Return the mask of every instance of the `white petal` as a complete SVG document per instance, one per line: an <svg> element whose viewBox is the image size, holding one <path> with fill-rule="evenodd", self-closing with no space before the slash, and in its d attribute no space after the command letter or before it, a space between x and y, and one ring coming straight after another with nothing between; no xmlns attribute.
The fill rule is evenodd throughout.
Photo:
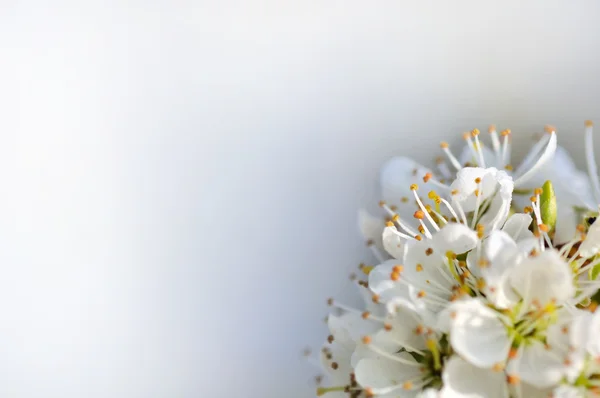
<svg viewBox="0 0 600 398"><path fill-rule="evenodd" d="M414 309L410 303L401 303L400 301L395 303L394 307L395 311L389 323L391 324L392 328L389 332L385 332L382 338L394 342L409 351L413 351L414 349L421 350L426 349L425 337L414 332L418 326L425 327L424 323Z"/></svg>
<svg viewBox="0 0 600 398"><path fill-rule="evenodd" d="M479 368L472 365L458 356L453 356L446 364L442 375L444 386L441 392L441 398L505 398L508 394L504 373Z"/></svg>
<svg viewBox="0 0 600 398"><path fill-rule="evenodd" d="M475 209L477 202L477 198L474 194L475 190L479 188L474 179L481 178L480 188L481 194L480 202L494 194L496 187L496 168L490 168L466 167L457 172L457 178L452 183L450 189L457 192L453 197L456 200L461 204L465 212L469 212Z"/></svg>
<svg viewBox="0 0 600 398"><path fill-rule="evenodd" d="M497 313L477 299L471 299L452 305L450 337L451 344L455 351L472 364L479 367L489 368L496 364L504 361L507 357L511 343L505 327L498 317Z"/></svg>
<svg viewBox="0 0 600 398"><path fill-rule="evenodd" d="M385 251L395 259L402 259L404 252L403 247L405 242L403 238L393 231L397 231L396 227L386 227L383 231L382 240Z"/></svg>
<svg viewBox="0 0 600 398"><path fill-rule="evenodd" d="M346 313L341 316L345 324L348 334L353 341L356 342L360 341L364 336L372 334L376 332L381 328L381 324L377 321L368 319L364 319L361 314L355 313Z"/></svg>
<svg viewBox="0 0 600 398"><path fill-rule="evenodd" d="M463 224L454 223L450 223L445 226L433 236L433 245L441 255L449 251L451 251L457 254L462 254L476 247L478 240L476 232Z"/></svg>
<svg viewBox="0 0 600 398"><path fill-rule="evenodd" d="M434 295L443 300L449 300L452 294L452 289L457 283L450 275L441 253L439 253L437 249L430 246L431 241L421 241L409 242L407 249L403 270L400 277L410 283L409 296L412 291L412 297L416 296L421 290L425 292L427 297ZM439 310L438 306L434 304L434 311Z"/></svg>
<svg viewBox="0 0 600 398"><path fill-rule="evenodd" d="M364 209L360 209L358 213L358 223L360 231L365 241L372 240L380 250L383 249L382 237L382 233L385 227L385 221L383 217L376 217L371 214Z"/></svg>
<svg viewBox="0 0 600 398"><path fill-rule="evenodd" d="M510 206L512 201L512 193L514 188L514 184L511 177L505 171L498 171L495 173L496 187L497 191L492 201L490 206L482 217L479 223L485 226L485 228L488 233L500 227L505 222L510 210Z"/></svg>
<svg viewBox="0 0 600 398"><path fill-rule="evenodd" d="M522 380L538 388L543 388L550 387L559 382L566 371L566 367L564 364L565 359L552 350L547 348L539 341L533 340L523 348L520 358L514 359L520 363L517 372Z"/></svg>
<svg viewBox="0 0 600 398"><path fill-rule="evenodd" d="M416 398L439 398L440 396L440 392L437 390L432 388L428 388L424 390L417 395Z"/></svg>
<svg viewBox="0 0 600 398"><path fill-rule="evenodd" d="M365 310L376 316L380 317L385 315L385 308L379 304L373 301L373 292L368 288L357 284L356 287L357 287L362 298L365 306Z"/></svg>
<svg viewBox="0 0 600 398"><path fill-rule="evenodd" d="M575 292L572 271L570 267L559 255L555 250L547 250L534 257L530 257L524 260L518 267L514 267L511 271L510 278L510 284L521 297L531 303L536 303L539 305L544 306L552 301L560 305L573 296Z"/></svg>
<svg viewBox="0 0 600 398"><path fill-rule="evenodd" d="M536 387L522 381L519 385L521 389L521 397L526 398L550 398L553 390L552 388L540 388Z"/></svg>
<svg viewBox="0 0 600 398"><path fill-rule="evenodd" d="M329 331L333 337L334 335L334 340L336 343L345 347L350 351L354 349L355 345L355 341L352 339L348 330L351 326L348 316L337 316L330 314L327 319Z"/></svg>
<svg viewBox="0 0 600 398"><path fill-rule="evenodd" d="M564 371L564 375L569 382L573 382L577 379L584 367L586 354L585 350L587 341L589 320L591 317L591 313L583 310L572 309L568 311L564 310L559 312L557 321L549 327L547 333L547 342L553 351L558 357L563 359Z"/></svg>
<svg viewBox="0 0 600 398"><path fill-rule="evenodd" d="M557 218L555 231L555 235L553 241L555 245L560 245L566 243L571 240L576 236L578 219L577 214L572 206L563 204L557 202Z"/></svg>
<svg viewBox="0 0 600 398"><path fill-rule="evenodd" d="M532 232L528 229L533 219L529 214L521 213L515 213L507 220L502 229L506 233L516 242L522 238L528 238L532 236Z"/></svg>
<svg viewBox="0 0 600 398"><path fill-rule="evenodd" d="M585 391L579 388L574 387L566 385L561 385L553 390L551 398L585 398Z"/></svg>
<svg viewBox="0 0 600 398"><path fill-rule="evenodd" d="M600 251L600 222L594 222L589 228L587 235L585 239L581 244L579 250L580 255L585 258L592 257Z"/></svg>
<svg viewBox="0 0 600 398"><path fill-rule="evenodd" d="M395 157L388 160L383 166L380 173L380 181L383 199L388 202L400 206L402 197L409 197L412 204L414 198L410 188L411 184L417 184L422 187L424 193L435 188L429 183L424 183L422 179L430 170L411 159L406 157ZM413 213L417 208L413 206Z"/></svg>
<svg viewBox="0 0 600 398"><path fill-rule="evenodd" d="M387 332L381 330L376 333L369 336L372 338L370 345L375 346L380 350L390 354L398 352L401 347L400 345L391 341L387 335ZM361 343L356 345L356 347L351 357L351 365L354 369L360 361L365 358L381 359L383 356L371 349L366 345Z"/></svg>
<svg viewBox="0 0 600 398"><path fill-rule="evenodd" d="M484 246L484 250L486 257L490 263L493 263L494 267L502 266L503 268L507 266L517 254L517 244L509 234L503 230L496 230L490 234L490 235L485 241Z"/></svg>
<svg viewBox="0 0 600 398"><path fill-rule="evenodd" d="M589 321L589 328L588 330L589 336L593 336L593 338L588 338L586 347L589 354L595 359L600 359L600 339L597 337L600 336L600 312L596 311Z"/></svg>
<svg viewBox="0 0 600 398"><path fill-rule="evenodd" d="M515 180L515 187L521 186L534 176L547 162L551 161L556 150L557 146L557 139L555 133L551 133L551 134L545 149L535 164L523 173L517 173L521 175Z"/></svg>
<svg viewBox="0 0 600 398"><path fill-rule="evenodd" d="M416 367L384 358L377 359L371 358L365 358L358 362L355 371L356 381L363 387L378 388L383 388L395 386L420 375L419 367ZM396 355L406 361L417 363L411 355L407 353L401 353Z"/></svg>
<svg viewBox="0 0 600 398"><path fill-rule="evenodd" d="M328 350L327 354L321 350L320 355L320 361L324 371L326 372L332 385L347 384L349 375L353 370L351 366L351 358L353 351L334 341L333 343L326 346ZM337 365L335 370L332 365L335 361Z"/></svg>
<svg viewBox="0 0 600 398"><path fill-rule="evenodd" d="M369 287L373 293L380 296L379 300L384 303L395 298L402 298L409 299L409 295L407 286L401 283L392 280L391 275L394 266L402 264L399 260L393 259L381 264L372 269L368 276Z"/></svg>

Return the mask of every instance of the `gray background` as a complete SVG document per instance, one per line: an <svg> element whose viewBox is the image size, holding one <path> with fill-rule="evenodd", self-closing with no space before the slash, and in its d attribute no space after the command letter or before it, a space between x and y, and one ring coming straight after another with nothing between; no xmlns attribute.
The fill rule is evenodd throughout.
<svg viewBox="0 0 600 398"><path fill-rule="evenodd" d="M324 338L325 299L332 294L353 303L348 275L361 260L372 261L357 234L355 217L358 206L375 207L378 166L392 154L409 154L426 163L439 153L437 143L443 139L458 145L462 131L494 123L513 130L515 142L526 144L547 122L558 126L559 142L573 150L582 150L583 119L600 119L600 52L599 3L595 1L353 1L119 1L53 2L4 0L0 9L0 302L0 397L311 397L313 368L299 355L306 345L318 346Z"/></svg>

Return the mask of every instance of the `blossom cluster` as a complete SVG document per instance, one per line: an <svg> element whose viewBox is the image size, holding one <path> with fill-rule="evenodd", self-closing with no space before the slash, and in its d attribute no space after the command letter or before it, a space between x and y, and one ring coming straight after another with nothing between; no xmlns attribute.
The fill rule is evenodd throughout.
<svg viewBox="0 0 600 398"><path fill-rule="evenodd" d="M557 144L555 128L548 127L517 168L511 165L511 131L489 128L489 145L485 145L478 129L464 134L465 149L456 157L446 142L440 145L445 158L438 158L435 169L429 169L406 157L394 157L383 166L380 177L382 217L359 211L359 227L378 264L360 266L364 278L356 284L364 299L364 308L354 308L329 298L332 311L327 320L330 334L319 355L327 377L316 393L327 398L392 397L452 398L457 397L546 397L567 398L600 396L600 311L595 312L594 294L600 289L600 222L596 223L600 198L600 183L593 152L593 125L585 122L587 172L579 171L565 150Z"/></svg>

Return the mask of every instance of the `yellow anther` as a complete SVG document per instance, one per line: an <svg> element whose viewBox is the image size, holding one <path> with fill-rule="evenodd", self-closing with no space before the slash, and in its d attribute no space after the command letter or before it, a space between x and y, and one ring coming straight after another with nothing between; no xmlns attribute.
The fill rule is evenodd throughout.
<svg viewBox="0 0 600 398"><path fill-rule="evenodd" d="M394 227L394 223L391 221L387 221L385 225L387 226L385 227Z"/></svg>
<svg viewBox="0 0 600 398"><path fill-rule="evenodd" d="M508 164L504 166L505 169L509 171L512 171L513 170L513 166L510 164Z"/></svg>
<svg viewBox="0 0 600 398"><path fill-rule="evenodd" d="M413 214L414 218L421 220L426 216L422 210L418 210Z"/></svg>
<svg viewBox="0 0 600 398"><path fill-rule="evenodd" d="M478 136L480 133L480 131L476 128L471 131L471 135L474 137Z"/></svg>
<svg viewBox="0 0 600 398"><path fill-rule="evenodd" d="M399 220L399 216L398 214L394 214L392 217L392 221L395 222L397 222Z"/></svg>
<svg viewBox="0 0 600 398"><path fill-rule="evenodd" d="M488 128L488 132L490 133L494 133L492 132L496 131L496 127L495 125L490 125Z"/></svg>
<svg viewBox="0 0 600 398"><path fill-rule="evenodd" d="M418 263L417 265L416 263L416 270L417 272L421 272L423 271L423 267L422 264Z"/></svg>
<svg viewBox="0 0 600 398"><path fill-rule="evenodd" d="M554 126L548 125L547 124L544 128L545 132L547 133L551 133L555 131L556 130Z"/></svg>
<svg viewBox="0 0 600 398"><path fill-rule="evenodd" d="M586 120L584 124L585 124L585 127L593 127L593 122L590 120Z"/></svg>
<svg viewBox="0 0 600 398"><path fill-rule="evenodd" d="M410 186L410 190L415 191L418 189L418 185L416 184L411 184Z"/></svg>
<svg viewBox="0 0 600 398"><path fill-rule="evenodd" d="M492 366L492 370L496 372L502 372L504 369L504 364L500 363L497 363Z"/></svg>
<svg viewBox="0 0 600 398"><path fill-rule="evenodd" d="M535 188L534 190L534 194L537 195L542 195L543 191L543 189L541 188Z"/></svg>
<svg viewBox="0 0 600 398"><path fill-rule="evenodd" d="M438 197L438 194L433 190L428 193L428 198L434 200Z"/></svg>
<svg viewBox="0 0 600 398"><path fill-rule="evenodd" d="M369 275L372 270L373 270L374 266L363 266L362 268L361 266L361 270L365 275Z"/></svg>
<svg viewBox="0 0 600 398"><path fill-rule="evenodd" d="M510 135L511 134L511 130L510 129L506 129L501 132L501 136L505 137Z"/></svg>
<svg viewBox="0 0 600 398"><path fill-rule="evenodd" d="M386 205L386 202L382 200L380 201L379 202L379 206L382 207Z"/></svg>
<svg viewBox="0 0 600 398"><path fill-rule="evenodd" d="M455 189L450 192L451 196L452 194L453 196L458 194L460 192L456 189Z"/></svg>
<svg viewBox="0 0 600 398"><path fill-rule="evenodd" d="M548 226L547 225L542 223L538 225L539 229L543 232L548 232L549 230Z"/></svg>
<svg viewBox="0 0 600 398"><path fill-rule="evenodd" d="M518 385L520 382L520 378L516 375L507 375L506 378L507 383L510 385Z"/></svg>
<svg viewBox="0 0 600 398"><path fill-rule="evenodd" d="M444 149L448 148L449 146L447 142L441 142L440 145L441 148Z"/></svg>
<svg viewBox="0 0 600 398"><path fill-rule="evenodd" d="M532 196L531 195L530 200L532 203L536 203L537 202L537 198L536 196Z"/></svg>
<svg viewBox="0 0 600 398"><path fill-rule="evenodd" d="M476 182L477 184L481 183L481 179L482 178L479 177L475 178L474 182L475 180L475 184Z"/></svg>
<svg viewBox="0 0 600 398"><path fill-rule="evenodd" d="M468 140L470 137L470 133L468 132L464 132L462 136L464 138L462 139Z"/></svg>

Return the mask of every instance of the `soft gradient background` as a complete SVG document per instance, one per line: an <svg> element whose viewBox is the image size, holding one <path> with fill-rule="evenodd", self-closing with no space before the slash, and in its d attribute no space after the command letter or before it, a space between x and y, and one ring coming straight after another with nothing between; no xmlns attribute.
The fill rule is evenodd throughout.
<svg viewBox="0 0 600 398"><path fill-rule="evenodd" d="M442 138L457 144L462 131L495 123L512 129L516 142L529 143L529 136L548 122L557 125L561 144L581 151L583 119L600 119L600 4L596 1L356 1L352 0L282 1L2 1L0 8L0 397L38 398L312 397L314 369L300 357L305 345L318 346L327 334L322 321L327 296L352 298L348 275L361 260L371 260L357 233L355 218L358 206L375 206L377 167L393 154L411 154L425 163L438 154L437 144Z"/></svg>

